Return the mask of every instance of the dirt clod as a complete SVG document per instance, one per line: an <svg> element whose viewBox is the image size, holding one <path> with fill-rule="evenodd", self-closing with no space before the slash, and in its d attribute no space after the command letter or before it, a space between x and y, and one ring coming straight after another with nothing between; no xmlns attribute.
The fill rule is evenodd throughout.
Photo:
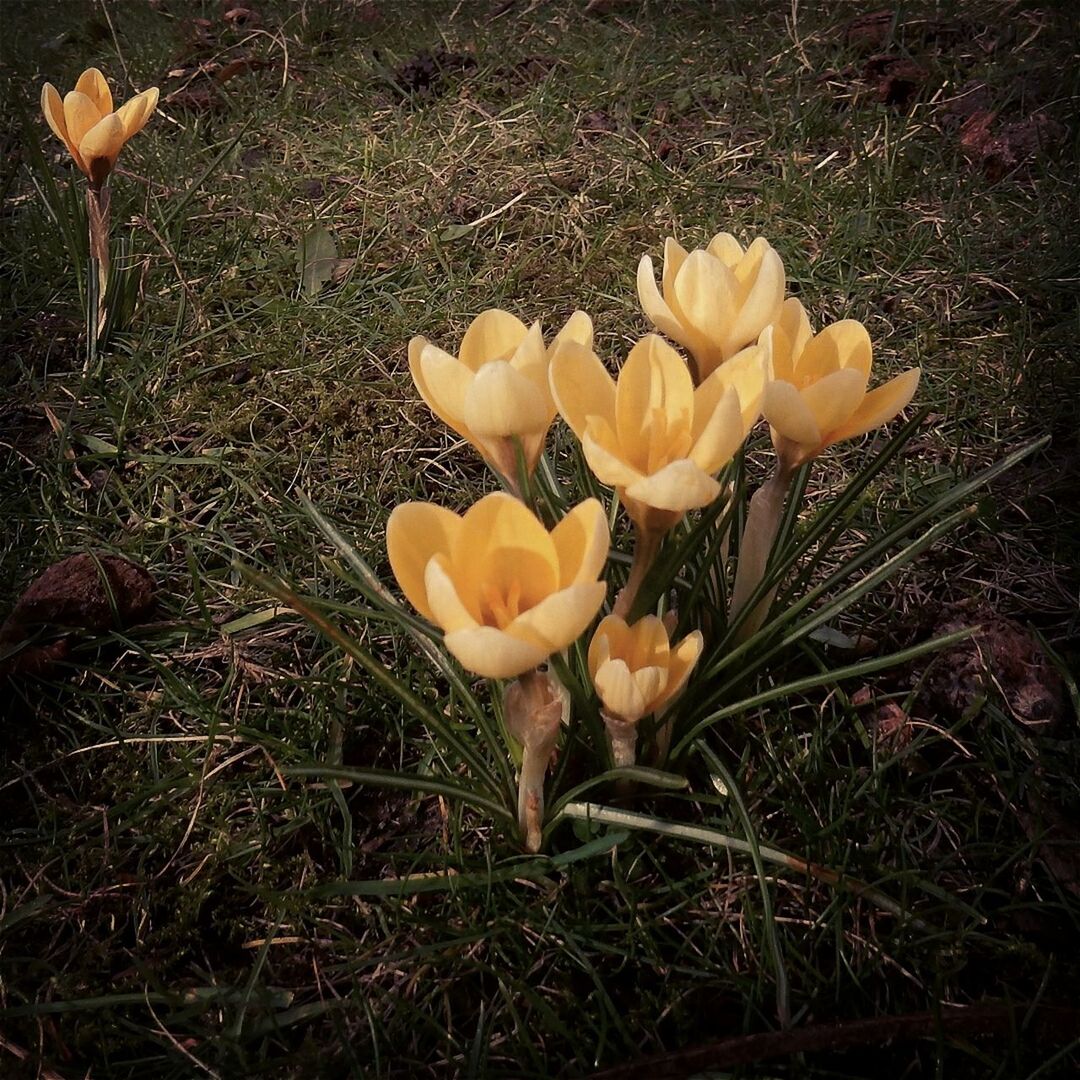
<svg viewBox="0 0 1080 1080"><path fill-rule="evenodd" d="M463 72L476 67L476 58L466 53L452 53L442 48L434 51L422 50L395 68L393 74L395 84L403 96L418 95L433 95L442 91L444 78L447 74Z"/></svg>
<svg viewBox="0 0 1080 1080"><path fill-rule="evenodd" d="M1002 696L1016 720L1032 729L1048 734L1065 716L1064 691L1061 679L1034 638L1021 624L983 607L952 613L934 632L942 635L977 626L973 636L948 650L933 667L925 687L927 699L937 712L951 717L963 715L996 689Z"/></svg>
<svg viewBox="0 0 1080 1080"><path fill-rule="evenodd" d="M960 144L966 156L981 165L990 180L996 180L1031 163L1040 151L1051 147L1061 139L1063 133L1059 124L1040 110L1020 120L1001 125L998 121L998 113L988 110L978 110L969 117L960 129Z"/></svg>
<svg viewBox="0 0 1080 1080"><path fill-rule="evenodd" d="M916 97L928 78L926 69L906 58L881 54L870 57L864 66L862 73L863 80L875 86L877 99L885 105L903 107L909 105Z"/></svg>
<svg viewBox="0 0 1080 1080"><path fill-rule="evenodd" d="M156 604L154 581L144 569L119 556L83 554L69 557L45 570L24 592L0 630L0 646L16 645L43 629L81 629L99 633L115 628L124 629L146 620ZM13 654L0 669L0 674L43 672L67 653L67 638L62 638L40 646L33 645Z"/></svg>

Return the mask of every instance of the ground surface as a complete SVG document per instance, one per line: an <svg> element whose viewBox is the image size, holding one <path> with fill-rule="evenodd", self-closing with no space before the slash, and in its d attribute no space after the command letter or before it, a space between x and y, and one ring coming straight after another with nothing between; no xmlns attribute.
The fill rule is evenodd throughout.
<svg viewBox="0 0 1080 1080"><path fill-rule="evenodd" d="M892 1046L778 1059L769 1076L1048 1076L1066 1073L1075 1044L1029 1006L1073 1006L1080 949L1078 736L1064 684L1033 636L1041 633L1066 668L1077 663L1077 50L1069 4L857 5L606 3L324 3L117 2L4 4L3 278L0 592L13 600L45 566L80 551L126 555L150 571L159 600L149 625L74 641L48 679L25 672L4 689L1 1062L52 1076L570 1076L726 1036L775 1030L785 1009L799 1025L916 1013L945 1004L1023 1006L989 1033L950 1034L932 1024ZM817 322L853 315L869 326L882 375L922 363L921 401L933 408L864 525L1048 432L1051 444L980 496L977 518L861 612L870 641L898 645L981 621L981 649L738 717L714 744L736 770L760 841L872 882L916 911L924 923L901 922L860 897L788 871L769 877L770 918L751 861L682 840L633 837L576 862L490 882L509 856L481 817L461 816L438 799L297 781L282 770L324 761L430 770L432 744L332 649L237 575L237 558L346 603L356 598L319 560L328 551L295 499L302 487L383 573L382 526L392 503L421 494L461 509L488 480L417 402L406 373L405 342L416 332L450 344L477 311L497 304L554 328L577 306L593 314L601 352L613 360L644 327L633 293L633 268L672 231L691 246L722 230L770 237ZM83 380L78 292L60 230L44 209L30 140L39 140L62 192L75 176L35 110L42 80L66 89L90 62L105 70L118 94L160 84L162 112L124 152L112 195L116 235L147 261L141 305L129 332L110 345L102 379ZM450 866L475 874L470 885L401 899L376 896L363 883ZM311 297L301 287L296 245L317 224L336 240L335 278ZM656 812L745 834L732 806L668 798ZM417 658L375 632L368 643L428 686ZM824 489L858 464L858 445L815 474ZM567 853L582 843L566 826L552 846Z"/></svg>

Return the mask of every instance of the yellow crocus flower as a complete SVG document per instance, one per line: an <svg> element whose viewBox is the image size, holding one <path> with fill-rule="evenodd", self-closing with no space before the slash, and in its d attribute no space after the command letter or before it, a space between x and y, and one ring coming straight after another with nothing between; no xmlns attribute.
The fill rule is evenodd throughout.
<svg viewBox="0 0 1080 1080"><path fill-rule="evenodd" d="M765 351L770 373L762 401L762 410L771 427L774 444L785 467L790 470L817 456L831 444L866 433L895 417L911 401L920 379L920 368L912 368L872 391L866 390L872 366L872 345L864 325L852 319L828 325L815 336L801 302L793 297L784 303L779 320L761 334L760 343Z"/></svg>
<svg viewBox="0 0 1080 1080"><path fill-rule="evenodd" d="M653 615L646 616L631 625L616 615L608 615L599 625L591 641L588 654L588 666L594 686L606 712L628 723L636 723L643 717L662 710L684 686L702 651L703 639L699 631L692 632L675 646L671 646L668 633L661 619Z"/></svg>
<svg viewBox="0 0 1080 1080"><path fill-rule="evenodd" d="M676 525L686 511L708 505L721 493L715 475L731 459L758 417L764 382L763 350L751 346L695 388L683 358L661 338L650 333L633 347L615 382L591 348L569 341L557 349L551 364L551 387L558 409L580 441L587 463L600 481L614 487L632 520L647 533L664 532Z"/></svg>
<svg viewBox="0 0 1080 1080"><path fill-rule="evenodd" d="M456 358L418 335L409 342L409 367L417 389L435 415L475 447L494 469L511 483L517 479L515 440L520 440L528 473L535 468L556 409L549 390L548 367L555 348L563 341L573 341L590 348L594 334L589 316L582 311L574 312L549 349L545 347L539 322L528 328L515 315L493 308L478 315L466 330Z"/></svg>
<svg viewBox="0 0 1080 1080"><path fill-rule="evenodd" d="M159 94L158 88L151 88L130 99L114 112L112 97L104 76L97 68L90 68L82 73L74 89L62 99L52 83L46 83L42 89L41 108L53 133L64 142L77 166L96 187L102 185L112 171L120 151L126 142L144 126L157 105Z"/></svg>
<svg viewBox="0 0 1080 1080"><path fill-rule="evenodd" d="M483 498L461 516L433 504L415 502L398 505L391 514L387 530L387 547L393 573L406 597L421 614L445 631L444 644L465 668L483 677L505 679L526 673L577 639L596 615L606 595L606 584L598 579L608 555L609 535L604 510L595 498L579 504L549 532L524 503L498 491Z"/></svg>
<svg viewBox="0 0 1080 1080"><path fill-rule="evenodd" d="M603 705L602 714L611 742L614 765L619 766L633 765L636 757L637 724L645 716L663 711L684 687L702 652L704 638L695 630L672 647L664 621L650 614L630 625L613 613L602 620L591 641L588 653L588 667L593 684Z"/></svg>
<svg viewBox="0 0 1080 1080"><path fill-rule="evenodd" d="M688 253L674 238L665 241L661 292L657 287L651 256L643 256L637 270L637 293L645 314L658 330L687 349L697 365L697 382L705 379L720 366L758 338L763 329L778 317L783 300L785 274L781 259L765 238L756 238L746 250L728 233L714 235L707 248Z"/></svg>

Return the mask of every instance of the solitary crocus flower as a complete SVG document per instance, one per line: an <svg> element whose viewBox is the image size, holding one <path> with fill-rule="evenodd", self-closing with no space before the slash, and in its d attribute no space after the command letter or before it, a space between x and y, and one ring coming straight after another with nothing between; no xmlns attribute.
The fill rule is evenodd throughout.
<svg viewBox="0 0 1080 1080"><path fill-rule="evenodd" d="M517 452L514 441L519 439L526 468L530 474L540 457L547 431L557 412L548 385L549 358L562 341L574 341L591 348L593 333L591 319L581 310L572 315L549 349L545 347L539 322L528 328L512 314L493 308L480 314L467 328L456 358L421 337L414 337L409 344L409 366L417 388L426 403L440 419L478 449L491 466L513 485L517 475Z"/></svg>
<svg viewBox="0 0 1080 1080"><path fill-rule="evenodd" d="M610 537L601 503L592 498L578 505L549 532L523 503L500 491L483 498L461 516L435 505L416 502L399 505L391 514L387 530L387 547L392 570L403 592L416 609L445 632L444 644L465 668L483 677L505 679L524 674L573 642L586 629L603 603L607 585L598 579L607 557Z"/></svg>
<svg viewBox="0 0 1080 1080"><path fill-rule="evenodd" d="M683 688L702 651L703 641L701 633L695 630L675 646L670 645L668 632L660 618L649 614L630 625L616 615L610 615L601 622L592 639L588 654L588 665L595 689L603 704L603 714L612 742L613 756L617 766L634 764L637 733L636 726L643 717L663 710Z"/></svg>
<svg viewBox="0 0 1080 1080"><path fill-rule="evenodd" d="M714 370L758 338L762 330L778 317L784 297L785 275L781 259L764 238L756 238L745 251L731 234L721 233L714 236L707 248L689 253L673 238L666 239L662 275L662 294L657 288L651 256L643 256L637 270L637 293L644 312L656 328L688 350L696 363L698 382L708 377Z"/></svg>
<svg viewBox="0 0 1080 1080"><path fill-rule="evenodd" d="M42 90L41 107L50 128L66 145L76 165L89 179L92 185L100 187L108 177L124 144L143 127L156 107L160 91L153 87L130 99L114 112L112 97L104 77L98 69L90 68L83 72L74 89L62 99L52 83L46 83Z"/></svg>
<svg viewBox="0 0 1080 1080"><path fill-rule="evenodd" d="M833 443L861 435L892 419L912 400L920 378L920 368L912 368L872 391L866 391L872 364L872 347L866 328L854 319L833 323L814 336L804 308L797 298L785 301L779 321L764 331L760 340L770 365L770 377L762 401L762 409L772 428L773 441L778 454L789 470L815 457Z"/></svg>
<svg viewBox="0 0 1080 1080"><path fill-rule="evenodd" d="M754 345L695 388L687 366L678 353L660 337L649 334L633 347L615 383L591 348L568 341L557 350L551 364L551 387L559 410L581 443L587 462L599 481L615 487L632 521L646 533L662 533L675 526L687 510L708 505L721 493L715 475L731 459L757 418L764 381L763 352Z"/></svg>

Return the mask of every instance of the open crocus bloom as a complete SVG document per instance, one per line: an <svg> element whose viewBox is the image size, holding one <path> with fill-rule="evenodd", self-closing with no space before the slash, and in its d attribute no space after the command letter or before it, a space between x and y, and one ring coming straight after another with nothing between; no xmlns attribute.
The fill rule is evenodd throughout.
<svg viewBox="0 0 1080 1080"><path fill-rule="evenodd" d="M595 688L608 714L626 723L636 724L641 718L664 708L684 686L702 651L703 641L700 631L694 631L675 646L670 645L668 633L661 619L649 614L631 625L616 615L610 615L600 623L591 641L588 654L588 666Z"/></svg>
<svg viewBox="0 0 1080 1080"><path fill-rule="evenodd" d="M763 329L778 317L783 300L785 276L781 259L764 238L756 238L745 251L731 234L721 233L712 238L707 248L689 253L671 237L665 241L661 294L657 287L651 256L643 256L637 270L637 293L644 312L657 329L687 349L696 361L698 381L707 378L716 368L757 339Z"/></svg>
<svg viewBox="0 0 1080 1080"><path fill-rule="evenodd" d="M111 93L101 71L91 67L82 73L74 89L62 99L53 84L46 83L42 90L41 107L50 128L66 145L77 167L96 185L101 185L109 175L124 144L144 126L157 105L159 90L153 87L130 99L114 112Z"/></svg>
<svg viewBox="0 0 1080 1080"><path fill-rule="evenodd" d="M920 379L920 368L912 368L872 391L866 392L872 364L872 347L866 328L854 319L833 323L814 336L804 308L797 298L785 301L779 321L762 333L760 342L765 351L770 373L762 401L762 411L772 427L773 442L784 464L791 469L813 458L833 443L860 435L892 419L911 401Z"/></svg>
<svg viewBox="0 0 1080 1080"><path fill-rule="evenodd" d="M520 501L504 493L492 493L475 504L462 516L428 503L399 504L390 515L387 531L387 546L392 570L406 597L421 614L444 630L446 647L466 669L485 677L505 679L524 674L577 639L596 615L606 595L606 584L598 579L608 555L609 535L603 508L595 498L577 506L549 532Z"/></svg>
<svg viewBox="0 0 1080 1080"><path fill-rule="evenodd" d="M695 389L688 368L679 354L659 336L649 334L634 346L615 383L593 350L569 341L558 348L551 363L551 387L559 410L581 443L587 462L599 481L615 487L631 518L645 531L661 532L673 527L687 510L708 505L721 493L715 474L731 459L758 417L764 382L764 353L754 345L715 372Z"/></svg>
<svg viewBox="0 0 1080 1080"><path fill-rule="evenodd" d="M591 348L594 333L589 316L580 310L572 315L550 348L546 350L539 322L528 328L513 315L496 308L481 313L467 328L456 358L419 336L409 342L409 365L416 387L429 407L441 420L478 449L495 470L510 480L517 475L514 439L520 440L527 470L531 473L540 457L547 431L556 413L548 382L549 358L562 341L572 341Z"/></svg>

